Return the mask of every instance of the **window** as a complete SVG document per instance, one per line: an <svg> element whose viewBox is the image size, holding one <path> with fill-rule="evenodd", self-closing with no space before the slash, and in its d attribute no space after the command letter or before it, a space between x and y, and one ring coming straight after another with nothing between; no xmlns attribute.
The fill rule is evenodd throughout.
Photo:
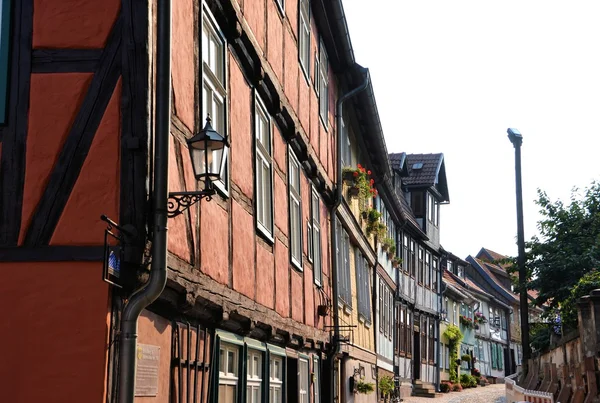
<svg viewBox="0 0 600 403"><path fill-rule="evenodd" d="M271 356L270 363L269 388L269 403L282 403L283 399L283 361L281 357L275 356Z"/></svg>
<svg viewBox="0 0 600 403"><path fill-rule="evenodd" d="M389 324L390 320L389 311L389 291L388 287L384 284L383 280L380 280L380 287L381 293L380 297L383 302L383 306L380 307L381 311L380 312L380 317L382 317L383 332L384 336L388 337L389 333Z"/></svg>
<svg viewBox="0 0 600 403"><path fill-rule="evenodd" d="M318 285L322 284L321 248L320 221L320 198L315 188L313 186L311 200L311 219L312 217L311 227L312 231L311 240L313 244L312 248L313 254L313 264L314 282Z"/></svg>
<svg viewBox="0 0 600 403"><path fill-rule="evenodd" d="M309 403L309 390L308 373L309 371L308 360L303 358L299 358L298 363L298 403Z"/></svg>
<svg viewBox="0 0 600 403"><path fill-rule="evenodd" d="M11 0L0 1L0 124L4 124L6 121L6 116L8 96L8 65L9 55L10 33Z"/></svg>
<svg viewBox="0 0 600 403"><path fill-rule="evenodd" d="M399 345L398 348L400 355L404 355L406 351L406 336L405 331L406 333L405 312L405 307L401 306L399 310L399 317L398 321L399 325L399 334L398 341Z"/></svg>
<svg viewBox="0 0 600 403"><path fill-rule="evenodd" d="M428 220L431 222L435 221L434 220L434 206L435 202L433 197L432 195L428 193L427 196L428 202L427 206L428 214Z"/></svg>
<svg viewBox="0 0 600 403"><path fill-rule="evenodd" d="M313 403L320 403L320 389L321 385L320 378L320 364L318 356L314 356L313 359L313 372L314 376L313 393Z"/></svg>
<svg viewBox="0 0 600 403"><path fill-rule="evenodd" d="M427 319L425 316L421 316L420 333L421 331L421 344L420 342L421 358L422 362L426 362L427 358L428 343L427 342L427 330L428 328L427 323Z"/></svg>
<svg viewBox="0 0 600 403"><path fill-rule="evenodd" d="M387 313L388 321L387 323L388 327L388 338L391 342L392 341L393 335L393 326L394 304L394 297L393 290L389 288L388 289L388 315Z"/></svg>
<svg viewBox="0 0 600 403"><path fill-rule="evenodd" d="M500 312L501 326L502 330L507 330L507 328L506 315L504 311L502 311Z"/></svg>
<svg viewBox="0 0 600 403"><path fill-rule="evenodd" d="M328 59L324 43L321 39L319 42L319 55L318 68L315 73L318 74L319 113L326 131L328 127L328 107L329 109L328 100Z"/></svg>
<svg viewBox="0 0 600 403"><path fill-rule="evenodd" d="M227 138L226 109L227 88L226 77L226 44L223 36L213 19L209 11L205 7L202 25L202 107L203 120L209 115L212 122L212 127L223 136ZM229 184L228 171L228 156L226 155L222 160L224 164L222 168L223 175L221 180L214 182L214 185L223 192L227 193ZM215 156L211 160L216 164L221 159ZM214 154L222 151L213 151Z"/></svg>
<svg viewBox="0 0 600 403"><path fill-rule="evenodd" d="M222 343L220 348L219 367L219 384L218 403L233 403L237 401L238 371L238 348L227 344Z"/></svg>
<svg viewBox="0 0 600 403"><path fill-rule="evenodd" d="M424 276L424 263L423 256L424 252L423 248L419 247L418 252L418 271L417 275L418 277L417 279L419 284L423 284Z"/></svg>
<svg viewBox="0 0 600 403"><path fill-rule="evenodd" d="M431 286L432 281L431 264L431 253L427 251L425 254L425 283L426 287L430 288Z"/></svg>
<svg viewBox="0 0 600 403"><path fill-rule="evenodd" d="M289 210L290 238L290 246L291 260L298 268L302 268L302 217L301 194L301 171L299 162L293 153L290 148L289 153L289 172L288 176L289 196Z"/></svg>
<svg viewBox="0 0 600 403"><path fill-rule="evenodd" d="M352 305L350 282L350 255L349 257L350 241L348 235L341 225L339 221L337 221L338 230L337 247L336 247L338 256L337 263L338 277L340 285L339 295L340 301L344 303L347 306L351 307Z"/></svg>
<svg viewBox="0 0 600 403"><path fill-rule="evenodd" d="M452 262L448 260L447 263L447 270L452 273L454 273L453 263Z"/></svg>
<svg viewBox="0 0 600 403"><path fill-rule="evenodd" d="M403 237L403 251L402 255L403 261L403 266L404 272L408 274L410 265L409 266L410 261L409 244L408 238L405 234Z"/></svg>
<svg viewBox="0 0 600 403"><path fill-rule="evenodd" d="M275 0L282 14L285 14L285 1L283 0Z"/></svg>
<svg viewBox="0 0 600 403"><path fill-rule="evenodd" d="M429 355L428 353L429 359L429 363L433 364L436 360L435 359L435 331L434 320L431 318L429 318L429 339L428 337L429 343Z"/></svg>
<svg viewBox="0 0 600 403"><path fill-rule="evenodd" d="M415 248L415 244L414 240L411 240L410 243L411 254L410 257L410 271L411 277L415 277L416 266L417 262L416 261Z"/></svg>
<svg viewBox="0 0 600 403"><path fill-rule="evenodd" d="M458 318L457 311L457 306L456 302L453 302L453 324L456 325L457 325Z"/></svg>
<svg viewBox="0 0 600 403"><path fill-rule="evenodd" d="M413 341L413 314L407 309L405 309L406 317L406 351L407 357L412 357Z"/></svg>
<svg viewBox="0 0 600 403"><path fill-rule="evenodd" d="M247 403L261 403L262 377L262 355L260 352L249 350L247 354L247 400L246 398Z"/></svg>
<svg viewBox="0 0 600 403"><path fill-rule="evenodd" d="M379 329L380 333L386 333L384 314L385 310L384 303L384 287L385 287L384 283L382 279L380 279L379 282L379 299L378 297L379 303Z"/></svg>
<svg viewBox="0 0 600 403"><path fill-rule="evenodd" d="M344 120L342 120L342 151L341 155L342 159L342 167L353 167L352 160L352 156L350 136L349 129Z"/></svg>
<svg viewBox="0 0 600 403"><path fill-rule="evenodd" d="M461 266L457 266L457 275L462 278L464 278L464 268Z"/></svg>
<svg viewBox="0 0 600 403"><path fill-rule="evenodd" d="M438 259L434 257L433 259L432 266L432 287L437 293L438 291L438 280L439 276Z"/></svg>
<svg viewBox="0 0 600 403"><path fill-rule="evenodd" d="M299 39L298 37L299 58L302 69L307 80L309 79L310 53L310 0L300 0L299 3Z"/></svg>
<svg viewBox="0 0 600 403"><path fill-rule="evenodd" d="M367 322L371 322L371 311L370 298L371 294L370 290L369 271L368 263L357 248L355 251L355 257L356 277L357 285L358 313Z"/></svg>
<svg viewBox="0 0 600 403"><path fill-rule="evenodd" d="M422 217L424 213L424 199L423 201L424 193L421 191L415 191L411 193L411 207L416 217Z"/></svg>
<svg viewBox="0 0 600 403"><path fill-rule="evenodd" d="M272 238L273 232L272 188L272 171L271 136L270 119L267 114L264 107L257 97L255 104L255 137L256 159L256 185L255 189L256 211L256 217L258 228L266 235Z"/></svg>

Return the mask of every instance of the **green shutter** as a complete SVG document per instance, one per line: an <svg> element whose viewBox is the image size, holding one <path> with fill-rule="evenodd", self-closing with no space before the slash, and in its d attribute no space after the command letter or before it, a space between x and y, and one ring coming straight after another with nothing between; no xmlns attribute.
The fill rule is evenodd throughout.
<svg viewBox="0 0 600 403"><path fill-rule="evenodd" d="M0 2L1 11L0 24L0 124L4 124L6 121L6 117L8 98L8 79L9 61L10 27L11 4L12 0L4 0Z"/></svg>
<svg viewBox="0 0 600 403"><path fill-rule="evenodd" d="M503 363L504 359L503 354L503 350L502 346L498 345L497 347L498 357L498 367L501 371L503 368Z"/></svg>
<svg viewBox="0 0 600 403"><path fill-rule="evenodd" d="M496 363L497 359L496 352L496 344L492 342L491 347L492 369L496 369L497 367Z"/></svg>

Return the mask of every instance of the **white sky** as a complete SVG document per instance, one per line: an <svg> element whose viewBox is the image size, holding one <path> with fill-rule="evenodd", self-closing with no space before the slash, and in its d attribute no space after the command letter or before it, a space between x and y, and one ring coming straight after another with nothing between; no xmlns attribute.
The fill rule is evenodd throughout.
<svg viewBox="0 0 600 403"><path fill-rule="evenodd" d="M545 190L551 198L568 201L573 186L584 187L599 177L600 109L600 1L513 1L343 0L357 62L370 69L381 119L389 152L427 153L444 152L451 204L441 208L441 240L444 247L461 257L477 253L482 246L507 255L516 255L516 214L514 160L514 149L507 137L506 128L516 127L524 137L522 148L525 240L537 233L538 209L534 203L537 187Z"/></svg>

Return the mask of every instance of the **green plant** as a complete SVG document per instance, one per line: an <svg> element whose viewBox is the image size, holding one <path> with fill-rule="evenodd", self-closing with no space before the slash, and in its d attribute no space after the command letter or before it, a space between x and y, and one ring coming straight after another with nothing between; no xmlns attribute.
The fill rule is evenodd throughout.
<svg viewBox="0 0 600 403"><path fill-rule="evenodd" d="M446 393L450 392L453 386L453 384L449 382L445 381L442 381L441 385L440 383L440 391L444 393Z"/></svg>
<svg viewBox="0 0 600 403"><path fill-rule="evenodd" d="M382 376L379 380L379 384L378 386L379 390L385 399L391 396L395 389L394 379L390 376Z"/></svg>
<svg viewBox="0 0 600 403"><path fill-rule="evenodd" d="M376 234L378 239L384 238L386 236L387 232L387 227L384 223L380 222L378 222L376 228Z"/></svg>
<svg viewBox="0 0 600 403"><path fill-rule="evenodd" d="M392 256L394 256L396 252L396 246L397 245L393 244L389 247L388 252L388 254Z"/></svg>
<svg viewBox="0 0 600 403"><path fill-rule="evenodd" d="M471 387L476 387L477 385L477 381L475 377L469 374L462 374L460 377L460 384L464 387L470 388Z"/></svg>
<svg viewBox="0 0 600 403"><path fill-rule="evenodd" d="M391 238L390 238L387 237L382 240L382 249L389 252L393 246L394 249L394 254L395 252L395 241Z"/></svg>
<svg viewBox="0 0 600 403"><path fill-rule="evenodd" d="M465 328L470 329L474 328L474 323L472 319L464 315L460 315L460 319L459 317L460 322Z"/></svg>
<svg viewBox="0 0 600 403"><path fill-rule="evenodd" d="M457 362L458 358L458 348L463 338L463 336L459 328L454 325L449 325L446 329L442 335L448 340L449 350L449 358L450 362L449 367L449 374L451 382L458 382L458 366Z"/></svg>
<svg viewBox="0 0 600 403"><path fill-rule="evenodd" d="M395 268L400 267L402 265L403 261L402 259L398 257L394 257L392 260L392 266Z"/></svg>
<svg viewBox="0 0 600 403"><path fill-rule="evenodd" d="M361 380L358 380L356 384L356 389L357 393L366 394L372 393L375 389L375 388L373 383L365 382Z"/></svg>
<svg viewBox="0 0 600 403"><path fill-rule="evenodd" d="M464 354L461 356L461 360L463 361L470 362L471 360L471 356L468 354Z"/></svg>

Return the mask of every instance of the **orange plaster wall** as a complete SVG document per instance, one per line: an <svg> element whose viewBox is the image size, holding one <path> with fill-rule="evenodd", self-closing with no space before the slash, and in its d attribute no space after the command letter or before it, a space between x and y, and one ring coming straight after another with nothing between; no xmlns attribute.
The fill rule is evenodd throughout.
<svg viewBox="0 0 600 403"><path fill-rule="evenodd" d="M33 213L45 188L49 176L71 126L93 75L86 73L63 73L59 74L31 74L29 123L26 156L26 168L21 230L19 244L22 242Z"/></svg>
<svg viewBox="0 0 600 403"><path fill-rule="evenodd" d="M170 366L171 352L172 326L170 321L149 311L144 310L141 315L138 322L138 343L156 346L160 346L160 358L158 380L158 395L155 397L136 397L134 402L147 403L157 403L161 402L168 403L169 399Z"/></svg>
<svg viewBox="0 0 600 403"><path fill-rule="evenodd" d="M173 62L172 67L172 72L175 110L177 115L190 130L194 131L194 91L195 85L194 62L194 29L193 25L194 19L193 0L173 0L173 13L172 58Z"/></svg>
<svg viewBox="0 0 600 403"><path fill-rule="evenodd" d="M33 402L60 403L71 401L92 402L101 402L104 394L106 364L107 316L109 301L108 287L101 279L102 263L0 263L0 274L11 281L0 281L0 303L5 307L0 324L0 341L4 347L0 361L0 384L7 386L2 388L2 402L29 403Z"/></svg>
<svg viewBox="0 0 600 403"><path fill-rule="evenodd" d="M68 48L99 48L103 47L120 10L120 0L62 0L58 1L46 0L34 0L33 29L33 47Z"/></svg>
<svg viewBox="0 0 600 403"><path fill-rule="evenodd" d="M104 231L106 224L98 218L104 214L118 222L119 202L120 167L120 112L121 86L119 81L116 87L91 145L89 152L51 240L50 245L62 245L75 243L81 245L98 245L103 244Z"/></svg>

